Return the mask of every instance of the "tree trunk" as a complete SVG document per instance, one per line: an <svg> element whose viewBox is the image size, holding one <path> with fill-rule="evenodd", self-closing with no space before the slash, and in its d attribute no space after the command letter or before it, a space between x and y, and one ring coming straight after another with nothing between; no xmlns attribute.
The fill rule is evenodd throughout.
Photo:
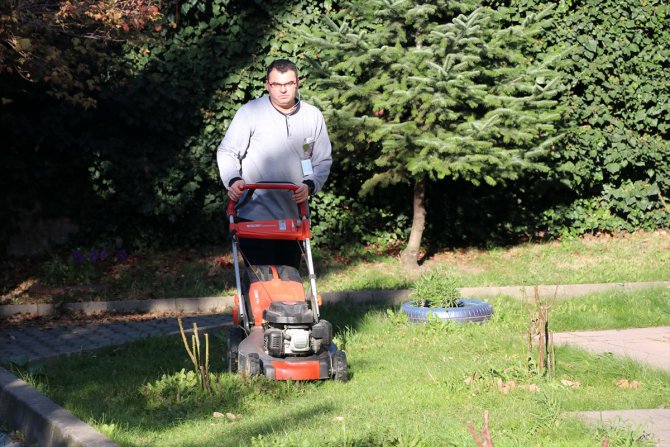
<svg viewBox="0 0 670 447"><path fill-rule="evenodd" d="M415 182L413 194L413 217L411 230L408 242L406 248L402 251L400 260L403 267L414 269L418 269L418 258L422 237L425 227L426 208L425 205L425 190L426 184L425 177L420 177Z"/></svg>

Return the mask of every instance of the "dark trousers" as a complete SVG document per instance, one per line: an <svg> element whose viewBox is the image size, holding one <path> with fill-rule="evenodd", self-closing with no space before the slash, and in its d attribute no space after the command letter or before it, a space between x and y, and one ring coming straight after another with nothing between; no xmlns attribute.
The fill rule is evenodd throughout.
<svg viewBox="0 0 670 447"><path fill-rule="evenodd" d="M258 265L287 265L299 269L301 258L301 250L298 241L272 240L253 239L239 238L239 247L245 259L245 264Z"/></svg>

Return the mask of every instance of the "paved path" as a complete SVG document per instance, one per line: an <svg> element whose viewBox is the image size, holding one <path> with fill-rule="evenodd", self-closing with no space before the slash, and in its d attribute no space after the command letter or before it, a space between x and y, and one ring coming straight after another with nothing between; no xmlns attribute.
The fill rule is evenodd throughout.
<svg viewBox="0 0 670 447"><path fill-rule="evenodd" d="M22 363L40 360L46 360L60 356L98 349L108 346L117 345L152 336L175 334L179 333L177 319L173 317L138 321L116 322L103 324L91 324L83 326L44 328L33 326L22 326L0 329L0 365L9 362ZM230 313L183 317L182 322L185 330L191 330L194 321L198 324L198 329L212 329L232 324L232 317Z"/></svg>
<svg viewBox="0 0 670 447"><path fill-rule="evenodd" d="M553 334L554 344L570 344L594 353L610 352L618 356L629 357L637 361L645 363L664 370L670 372L670 326L662 327L618 330L586 331L559 333Z"/></svg>
<svg viewBox="0 0 670 447"><path fill-rule="evenodd" d="M554 333L553 338L555 344L566 344L579 347L593 353L604 353L608 352L618 356L624 357L662 369L670 373L670 326L660 327L617 330L589 331ZM610 425L624 426L636 430L642 430L655 438L659 447L670 447L670 409L640 409L636 410L592 411L575 413L587 422L596 425L601 422Z"/></svg>

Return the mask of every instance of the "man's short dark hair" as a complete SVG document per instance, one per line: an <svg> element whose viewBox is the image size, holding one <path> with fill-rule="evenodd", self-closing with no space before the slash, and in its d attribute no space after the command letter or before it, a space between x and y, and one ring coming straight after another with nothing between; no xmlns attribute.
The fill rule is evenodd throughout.
<svg viewBox="0 0 670 447"><path fill-rule="evenodd" d="M292 62L286 59L277 59L272 62L267 68L266 79L269 79L269 75L273 70L277 70L281 73L285 73L290 70L295 73L297 79L299 78L297 66Z"/></svg>

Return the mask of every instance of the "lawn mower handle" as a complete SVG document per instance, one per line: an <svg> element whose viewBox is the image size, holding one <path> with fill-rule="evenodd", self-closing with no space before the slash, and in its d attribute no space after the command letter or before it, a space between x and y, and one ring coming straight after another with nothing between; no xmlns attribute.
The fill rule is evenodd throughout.
<svg viewBox="0 0 670 447"><path fill-rule="evenodd" d="M270 183L253 183L245 184L242 188L242 190L248 190L253 191L257 189L270 190L282 190L295 192L300 188L292 183L274 182ZM228 216L230 217L237 218L235 208L238 201L229 200L227 211ZM306 202L298 203L300 218L302 219L307 217L307 209Z"/></svg>

